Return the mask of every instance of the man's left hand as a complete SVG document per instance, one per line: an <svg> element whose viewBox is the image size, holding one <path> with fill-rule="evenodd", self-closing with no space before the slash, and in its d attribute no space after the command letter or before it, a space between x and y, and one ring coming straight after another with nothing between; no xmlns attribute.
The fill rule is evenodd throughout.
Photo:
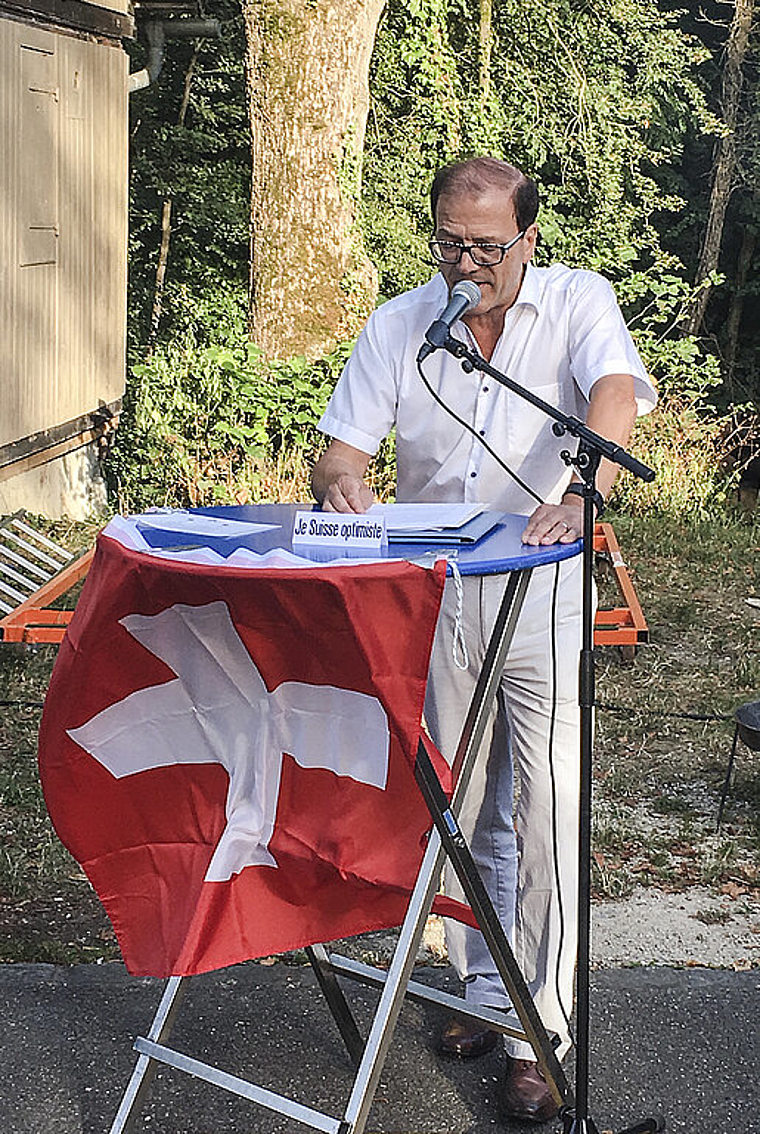
<svg viewBox="0 0 760 1134"><path fill-rule="evenodd" d="M529 545L550 545L558 542L572 543L583 535L583 500L576 497L572 502L557 504L542 504L532 514L522 535L522 542Z"/></svg>
<svg viewBox="0 0 760 1134"><path fill-rule="evenodd" d="M590 429L622 446L627 444L636 414L633 377L625 374L609 374L598 379L592 387L586 422ZM531 545L550 545L558 542L571 543L583 536L583 499L577 495L569 495L558 505L542 504L532 514L522 535L522 542ZM596 480L596 486L603 498L607 497L619 467L605 458L601 461Z"/></svg>

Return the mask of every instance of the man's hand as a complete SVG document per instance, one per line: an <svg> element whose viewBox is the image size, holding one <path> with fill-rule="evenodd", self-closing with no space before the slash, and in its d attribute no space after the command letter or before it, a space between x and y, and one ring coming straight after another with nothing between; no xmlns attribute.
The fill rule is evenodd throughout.
<svg viewBox="0 0 760 1134"><path fill-rule="evenodd" d="M326 492L322 500L323 511L347 513L363 513L367 511L374 501L374 494L362 479L351 474L345 473L328 485Z"/></svg>
<svg viewBox="0 0 760 1134"><path fill-rule="evenodd" d="M559 504L542 504L532 514L522 535L522 542L533 546L554 544L558 542L565 543L572 543L583 535L583 500L576 496L572 501Z"/></svg>
<svg viewBox="0 0 760 1134"><path fill-rule="evenodd" d="M600 377L592 387L586 422L590 429L623 446L627 444L636 414L633 379L630 375L613 374ZM533 546L572 542L583 536L583 498L575 495L563 499L562 504L541 504L531 516L522 535L522 542ZM618 471L618 466L603 458L597 474L596 485L602 496L606 498Z"/></svg>
<svg viewBox="0 0 760 1134"><path fill-rule="evenodd" d="M363 479L371 455L340 441L334 439L312 470L311 483L315 496L325 511L348 513L365 513L374 501L374 495Z"/></svg>

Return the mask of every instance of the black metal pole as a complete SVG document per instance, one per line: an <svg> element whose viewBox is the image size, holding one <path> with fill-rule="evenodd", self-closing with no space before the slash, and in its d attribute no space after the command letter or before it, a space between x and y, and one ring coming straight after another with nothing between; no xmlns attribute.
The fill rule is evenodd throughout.
<svg viewBox="0 0 760 1134"><path fill-rule="evenodd" d="M584 541L582 561L582 642L579 663L580 753L580 792L578 854L578 947L576 979L576 1105L574 1114L567 1115L564 1120L566 1134L595 1134L595 1127L589 1115L590 978L591 847L593 746L593 709L595 701L595 671L593 645L594 604L593 599L593 543L595 512L593 500L596 473L599 463L599 453L590 452L581 441L578 453L572 462L583 479L583 534Z"/></svg>

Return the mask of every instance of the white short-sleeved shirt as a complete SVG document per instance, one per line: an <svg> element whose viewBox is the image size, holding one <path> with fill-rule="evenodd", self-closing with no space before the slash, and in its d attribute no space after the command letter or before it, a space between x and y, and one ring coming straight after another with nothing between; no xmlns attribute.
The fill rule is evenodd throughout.
<svg viewBox="0 0 760 1134"><path fill-rule="evenodd" d="M422 363L425 376L442 401L475 430L475 437L454 420L435 401L417 373L416 357L428 327L441 313L449 297L446 283L438 273L431 281L384 304L370 316L318 426L324 433L373 455L384 437L396 426L397 499L402 502L471 502L518 514L531 514L537 502L504 471L478 440L482 436L516 474L544 501L557 502L571 474L559 455L562 448L576 449L573 437L556 438L546 415L487 376L465 373L457 359L439 350ZM650 411L657 396L628 332L609 283L596 273L555 265L544 269L528 265L516 303L506 312L504 328L490 364L556 408L585 420L591 389L598 379L609 374L632 374L640 414ZM478 348L467 327L461 320L454 323L451 333Z"/></svg>

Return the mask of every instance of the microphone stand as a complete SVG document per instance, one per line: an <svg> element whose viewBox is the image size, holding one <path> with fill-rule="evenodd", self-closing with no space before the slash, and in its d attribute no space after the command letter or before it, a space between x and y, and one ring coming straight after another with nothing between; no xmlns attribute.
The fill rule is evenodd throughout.
<svg viewBox="0 0 760 1134"><path fill-rule="evenodd" d="M560 1110L564 1134L600 1134L589 1112L590 936L591 882L591 820L593 741L593 708L595 701L595 671L593 645L593 537L595 517L593 500L596 490L596 473L603 456L648 482L654 479L655 473L620 446L596 433L576 417L564 414L490 365L484 358L447 332L430 335L420 351L419 362L433 350L441 348L460 360L467 374L477 369L530 403L553 419L552 431L559 437L569 434L579 440L576 455L564 449L560 455L565 464L577 471L583 486L582 637L579 670L580 742L580 776L578 926L578 948L576 990L576 1064L575 1105ZM628 1127L617 1134L655 1134L665 1128L663 1119L651 1117Z"/></svg>

